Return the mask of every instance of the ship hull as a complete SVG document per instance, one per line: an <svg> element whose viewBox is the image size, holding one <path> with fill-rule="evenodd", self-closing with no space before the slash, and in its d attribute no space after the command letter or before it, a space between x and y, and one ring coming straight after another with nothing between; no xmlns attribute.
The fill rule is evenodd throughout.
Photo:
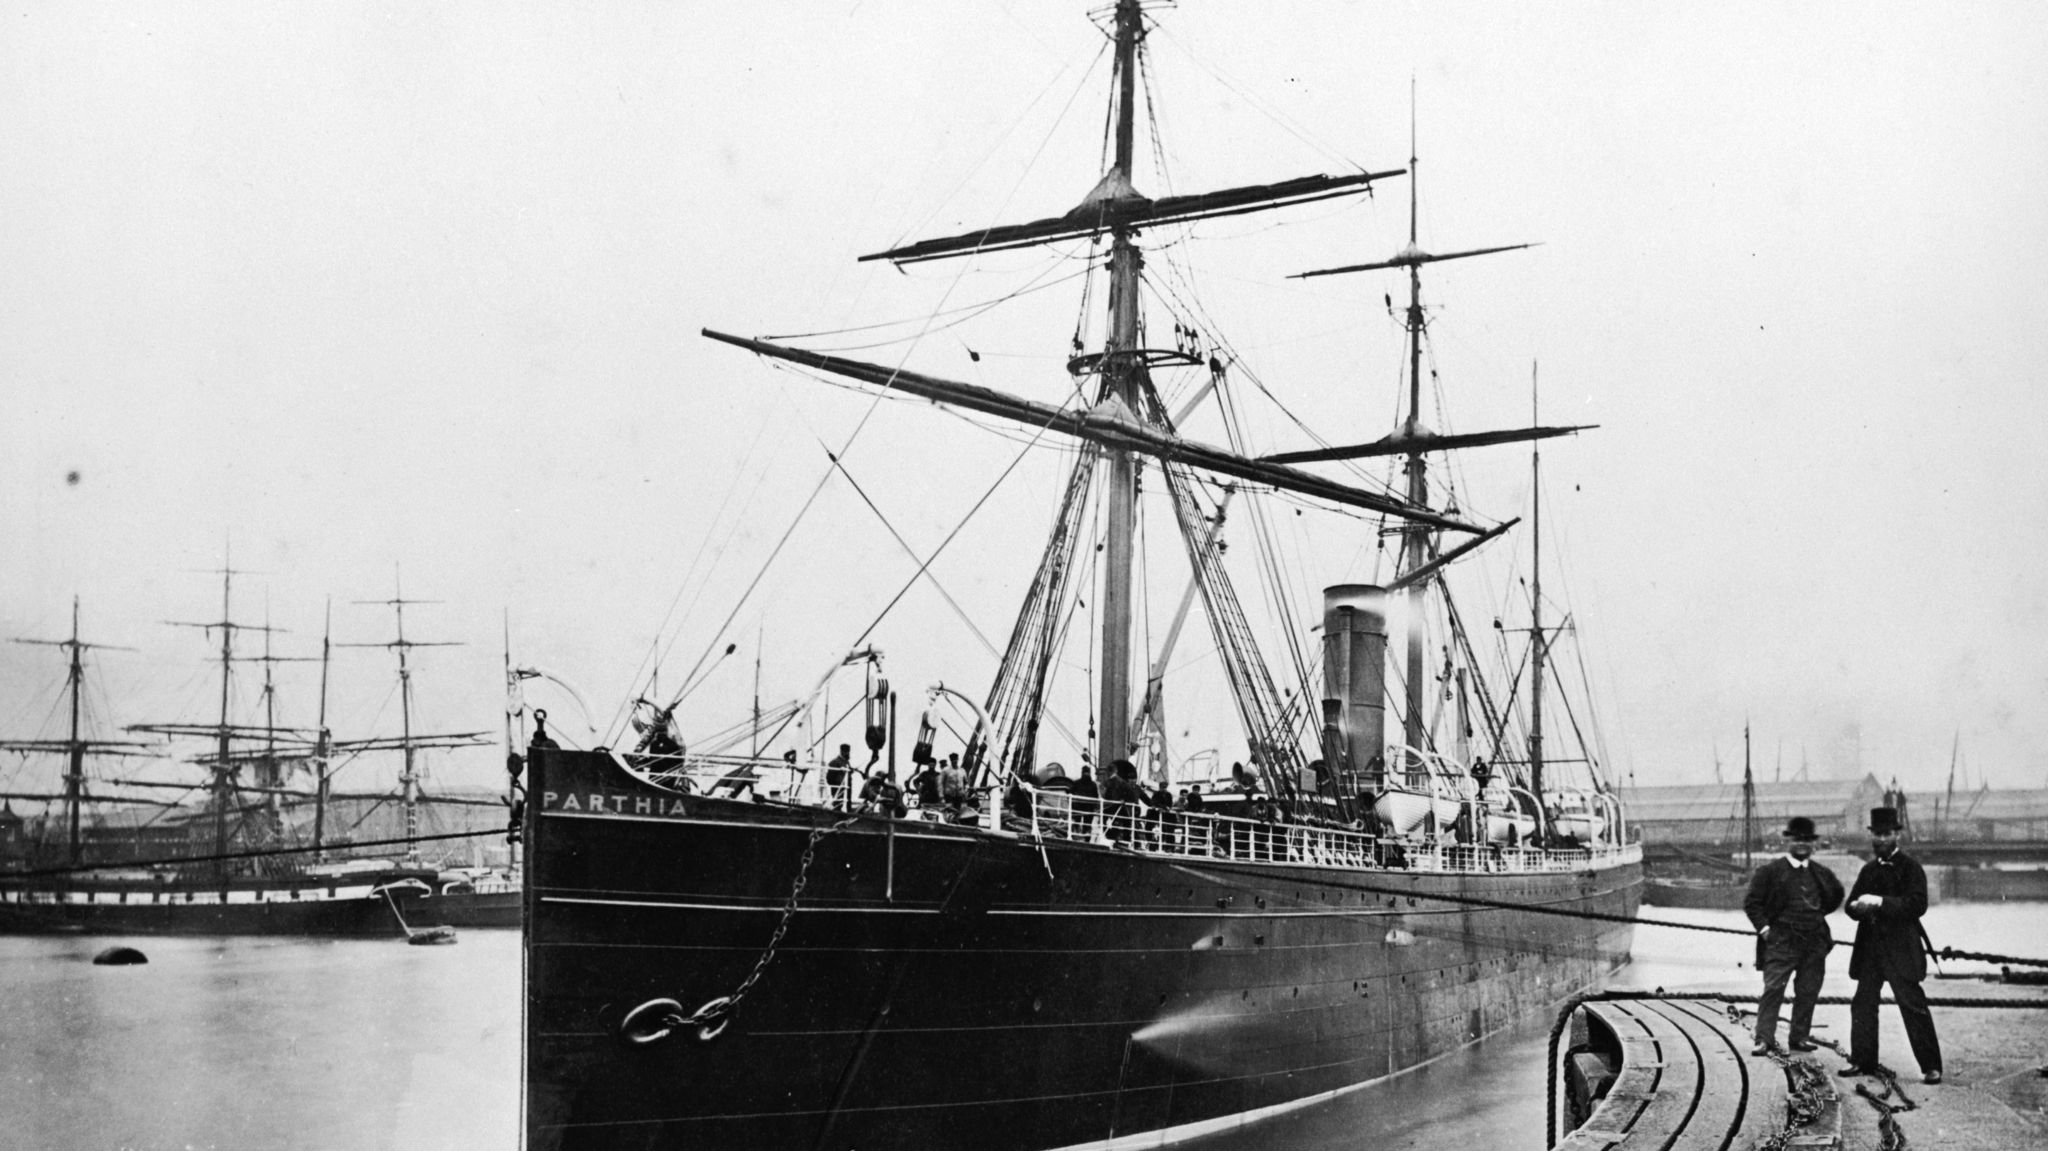
<svg viewBox="0 0 2048 1151"><path fill-rule="evenodd" d="M528 1146L532 1148L931 1147L1043 1148L1164 1141L1219 1129L1338 1093L1421 1064L1596 983L1628 957L1631 924L1484 906L1471 900L1632 917L1641 881L1635 858L1550 873L1450 872L1289 864L1263 850L1246 859L1191 859L1069 840L861 817L812 840L838 813L685 796L652 787L599 754L536 750L531 757L526 936ZM786 921L775 955L712 1038L687 1025L644 1045L623 1039L620 1026L640 1003L672 998L684 1016L742 986ZM792 913L784 910L800 869L806 881Z"/></svg>
<svg viewBox="0 0 2048 1151"><path fill-rule="evenodd" d="M49 888L0 885L0 934L292 935L403 938L406 933L390 902L360 886L337 891L319 886L258 886L239 884L226 889L155 885L114 885ZM397 894L397 909L408 927L517 928L521 924L523 900L515 886L504 890L422 895L410 891Z"/></svg>
<svg viewBox="0 0 2048 1151"><path fill-rule="evenodd" d="M308 885L186 887L181 885L111 884L56 888L0 886L0 934L299 935L402 938L405 934L390 902L360 885L335 889ZM416 898L401 896L396 905L409 920L413 918Z"/></svg>
<svg viewBox="0 0 2048 1151"><path fill-rule="evenodd" d="M407 910L409 923L417 915L415 926L430 925L470 928L517 928L521 926L523 915L523 896L515 883L498 890L445 893L423 898Z"/></svg>

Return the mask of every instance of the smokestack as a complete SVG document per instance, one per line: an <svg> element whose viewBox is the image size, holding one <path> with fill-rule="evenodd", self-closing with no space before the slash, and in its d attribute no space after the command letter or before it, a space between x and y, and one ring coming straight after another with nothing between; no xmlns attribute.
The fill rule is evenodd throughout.
<svg viewBox="0 0 2048 1151"><path fill-rule="evenodd" d="M1326 587L1324 626L1325 685L1323 705L1325 758L1345 794L1376 791L1384 784L1384 663L1386 643L1385 590L1377 585L1347 584Z"/></svg>

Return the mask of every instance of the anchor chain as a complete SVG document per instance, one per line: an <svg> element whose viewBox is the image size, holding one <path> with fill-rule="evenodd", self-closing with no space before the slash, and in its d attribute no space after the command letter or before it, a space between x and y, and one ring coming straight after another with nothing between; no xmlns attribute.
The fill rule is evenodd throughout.
<svg viewBox="0 0 2048 1151"><path fill-rule="evenodd" d="M648 1045L662 1040L681 1027L695 1026L699 1041L710 1042L727 1028L738 1005L757 983L774 958L792 920L819 842L826 836L858 823L858 817L850 816L831 824L816 826L811 832L800 859L798 871L768 944L748 974L730 994L711 999L686 1016L678 1000L664 998L647 1001L628 1012L619 1025L620 1036L635 1045Z"/></svg>

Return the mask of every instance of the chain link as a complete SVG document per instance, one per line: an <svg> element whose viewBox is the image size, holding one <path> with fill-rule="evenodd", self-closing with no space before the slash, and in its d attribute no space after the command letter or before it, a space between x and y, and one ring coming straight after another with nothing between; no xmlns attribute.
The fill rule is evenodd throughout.
<svg viewBox="0 0 2048 1151"><path fill-rule="evenodd" d="M791 923L800 896L807 882L808 872L814 859L817 845L827 835L857 823L857 817L849 817L835 823L814 828L802 854L798 871L782 910L781 917L763 953L751 971L727 999L720 1014L730 1014L758 981L772 960Z"/></svg>
<svg viewBox="0 0 2048 1151"><path fill-rule="evenodd" d="M622 1037L638 1046L660 1041L680 1027L695 1026L699 1040L708 1042L724 1032L738 1006L759 980L773 959L792 921L801 894L804 890L819 842L826 836L858 823L858 816L849 816L834 823L813 827L801 856L798 871L767 946L745 978L731 994L710 999L686 1017L679 1002L671 999L653 999L629 1011L618 1028Z"/></svg>

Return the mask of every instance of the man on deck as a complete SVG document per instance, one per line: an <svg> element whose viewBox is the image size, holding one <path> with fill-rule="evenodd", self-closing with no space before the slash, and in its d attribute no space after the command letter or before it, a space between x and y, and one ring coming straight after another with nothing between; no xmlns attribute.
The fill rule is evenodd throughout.
<svg viewBox="0 0 2048 1151"><path fill-rule="evenodd" d="M1814 1051L1810 1028L1833 940L1825 918L1843 904L1843 886L1828 868L1811 860L1817 836L1813 820L1795 815L1785 828L1786 853L1758 868L1752 878L1743 909L1758 933L1758 967L1765 981L1757 1012L1755 1055L1775 1051L1777 1020L1788 980L1795 988L1786 1044L1794 1051Z"/></svg>

